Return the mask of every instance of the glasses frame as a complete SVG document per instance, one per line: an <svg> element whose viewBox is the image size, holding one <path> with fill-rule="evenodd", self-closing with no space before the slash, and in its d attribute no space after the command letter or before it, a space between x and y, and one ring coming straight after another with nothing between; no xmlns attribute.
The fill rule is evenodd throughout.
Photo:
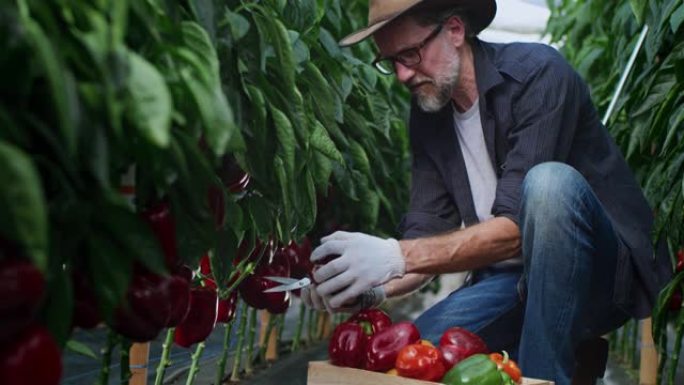
<svg viewBox="0 0 684 385"><path fill-rule="evenodd" d="M397 54L385 57L378 56L373 60L372 64L382 75L391 75L396 73L396 63L398 62L409 68L416 66L422 62L422 57L421 50L433 39L440 33L443 28L443 24L441 22L430 34L419 43L411 47L404 49L397 53ZM418 59L415 63L408 63L401 59L402 55L405 55L410 52L414 52ZM387 70L382 67L383 62L391 63L392 70Z"/></svg>

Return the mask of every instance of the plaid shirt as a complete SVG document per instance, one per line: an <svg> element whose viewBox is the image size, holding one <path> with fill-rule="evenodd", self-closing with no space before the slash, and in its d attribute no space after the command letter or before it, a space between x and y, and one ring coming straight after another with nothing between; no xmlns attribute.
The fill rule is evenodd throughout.
<svg viewBox="0 0 684 385"><path fill-rule="evenodd" d="M533 43L493 44L477 40L472 43L482 125L487 148L498 178L496 194L492 209L492 215L506 217L518 224L522 182L527 172L535 165L550 161L563 162L577 169L586 179L603 205L622 241L618 257L615 302L636 317L643 317L649 314L657 294L671 276L670 260L662 246L655 254L650 236L653 225L652 211L613 139L600 121L585 83L557 51L551 47ZM453 127L451 104L436 113L424 113L413 102L409 126L412 156L412 180L410 206L399 227L405 238L420 237L459 228L463 222L467 227L478 222L462 154Z"/></svg>

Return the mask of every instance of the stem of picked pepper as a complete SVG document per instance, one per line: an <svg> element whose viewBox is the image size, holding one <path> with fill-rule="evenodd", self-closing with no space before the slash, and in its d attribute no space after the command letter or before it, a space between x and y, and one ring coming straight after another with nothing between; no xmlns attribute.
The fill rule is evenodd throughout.
<svg viewBox="0 0 684 385"><path fill-rule="evenodd" d="M298 321L293 339L291 347L291 352L295 352L299 349L301 336L303 327L305 321L306 307L303 301L300 304L299 314Z"/></svg>
<svg viewBox="0 0 684 385"><path fill-rule="evenodd" d="M232 382L238 382L240 378L239 373L241 362L242 353L244 342L244 336L247 323L247 318L248 308L247 304L243 301L242 303L240 319L240 325L238 331L238 337L236 349L235 354L235 358L233 362L233 367L230 380Z"/></svg>
<svg viewBox="0 0 684 385"><path fill-rule="evenodd" d="M162 346L162 352L160 361L156 369L155 385L162 385L163 383L166 368L171 364L169 359L171 347L173 343L174 338L175 328L169 328L164 342Z"/></svg>
<svg viewBox="0 0 684 385"><path fill-rule="evenodd" d="M110 329L108 332L106 344L101 353L102 358L102 362L99 379L97 383L99 385L107 385L109 382L109 375L111 360L111 354L114 346L116 345L117 337L114 331Z"/></svg>
<svg viewBox="0 0 684 385"><path fill-rule="evenodd" d="M253 360L253 351L256 334L257 314L257 309L255 308L250 309L249 322L249 334L247 350L247 357L245 363L245 371L247 375L251 375L253 372L252 362Z"/></svg>
<svg viewBox="0 0 684 385"><path fill-rule="evenodd" d="M224 337L223 342L223 348L221 356L219 360L217 371L216 384L220 384L223 382L223 378L225 374L225 368L227 360L229 350L230 346L231 334L234 320L232 320L224 325L225 329Z"/></svg>
<svg viewBox="0 0 684 385"><path fill-rule="evenodd" d="M196 375L199 370L199 361L202 355L203 351L205 347L205 343L203 342L199 342L192 356L192 362L190 370L186 381L186 385L193 385Z"/></svg>
<svg viewBox="0 0 684 385"><path fill-rule="evenodd" d="M129 382L129 380L132 376L130 369L130 349L132 344L131 341L124 337L120 337L121 344L120 345L120 383L125 384Z"/></svg>

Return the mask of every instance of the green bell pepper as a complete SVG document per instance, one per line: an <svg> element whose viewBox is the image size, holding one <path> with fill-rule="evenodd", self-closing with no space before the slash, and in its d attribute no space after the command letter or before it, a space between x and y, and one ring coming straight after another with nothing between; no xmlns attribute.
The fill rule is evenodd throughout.
<svg viewBox="0 0 684 385"><path fill-rule="evenodd" d="M476 354L467 358L460 362L447 372L441 382L447 385L508 385L501 373L498 369L496 364L485 354Z"/></svg>

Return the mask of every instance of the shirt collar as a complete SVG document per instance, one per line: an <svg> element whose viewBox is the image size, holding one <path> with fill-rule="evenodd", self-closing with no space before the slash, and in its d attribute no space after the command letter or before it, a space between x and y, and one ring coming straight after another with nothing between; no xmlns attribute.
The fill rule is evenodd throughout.
<svg viewBox="0 0 684 385"><path fill-rule="evenodd" d="M476 73L476 81L479 95L484 95L491 89L505 81L498 69L493 62L487 49L479 39L475 38L472 44L472 48L474 60L474 65Z"/></svg>

